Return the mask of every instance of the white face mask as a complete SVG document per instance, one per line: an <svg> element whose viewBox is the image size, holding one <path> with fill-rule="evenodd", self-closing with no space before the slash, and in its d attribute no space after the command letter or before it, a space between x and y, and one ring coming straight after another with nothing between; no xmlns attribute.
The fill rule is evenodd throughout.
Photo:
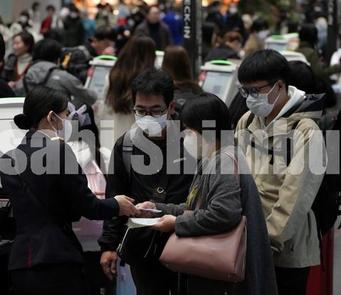
<svg viewBox="0 0 341 295"><path fill-rule="evenodd" d="M184 147L189 154L194 158L197 159L201 159L202 155L202 149L201 145L202 143L202 139L200 135L196 132L192 130L188 129L187 128L185 132L184 143Z"/></svg>
<svg viewBox="0 0 341 295"><path fill-rule="evenodd" d="M27 16L23 15L22 14L19 18L19 22L23 24L25 24L29 21L28 20Z"/></svg>
<svg viewBox="0 0 341 295"><path fill-rule="evenodd" d="M237 7L233 5L233 6L230 7L229 12L232 14L237 14L238 12L238 8Z"/></svg>
<svg viewBox="0 0 341 295"><path fill-rule="evenodd" d="M185 132L184 143L184 147L191 156L196 159L209 158L211 156L215 149L214 147L215 145L211 143L206 142L206 141L202 136L202 135L195 131L190 129L186 129Z"/></svg>
<svg viewBox="0 0 341 295"><path fill-rule="evenodd" d="M261 40L265 40L269 34L269 31L267 30L263 30L259 32L258 31L258 36Z"/></svg>
<svg viewBox="0 0 341 295"><path fill-rule="evenodd" d="M70 120L68 119L63 119L55 113L53 113L62 123L63 126L62 129L59 129L55 128L51 123L51 126L55 132L57 136L58 137L64 139L64 141L66 141L71 137L72 131L72 124Z"/></svg>
<svg viewBox="0 0 341 295"><path fill-rule="evenodd" d="M246 100L247 108L248 106L249 110L257 116L263 118L268 116L272 111L280 95L279 93L277 97L273 103L274 104L270 104L268 99L269 95L274 89L277 84L276 82L275 84L272 88L268 93L259 93L258 97L254 97L251 95L248 96Z"/></svg>
<svg viewBox="0 0 341 295"><path fill-rule="evenodd" d="M162 130L166 127L167 123L167 117L168 117L167 113L157 118L149 115L141 117L135 115L136 124L150 137L160 137L162 134Z"/></svg>

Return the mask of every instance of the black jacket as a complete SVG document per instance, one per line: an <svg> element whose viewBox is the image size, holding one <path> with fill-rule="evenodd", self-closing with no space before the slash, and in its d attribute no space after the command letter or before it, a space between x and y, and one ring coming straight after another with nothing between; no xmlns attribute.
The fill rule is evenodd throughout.
<svg viewBox="0 0 341 295"><path fill-rule="evenodd" d="M29 131L19 146L1 157L1 183L4 190L10 197L16 222L16 237L12 248L9 266L10 270L29 268L41 264L70 263L82 263L82 249L71 228L71 222L79 220L82 215L91 219L109 219L118 214L119 207L116 200L112 198L100 200L95 197L87 186L86 176L82 174L76 159L70 147L58 139L54 140L38 132ZM48 170L44 171L46 166Z"/></svg>
<svg viewBox="0 0 341 295"><path fill-rule="evenodd" d="M171 143L166 144L166 140L153 141L153 144L160 148L163 158L163 167L159 172L151 175L145 175L132 171L130 178L125 168L123 160L123 136L116 143L111 158L110 162L106 193L106 197L124 194L130 196L136 200L136 203L147 201L152 199L153 191L159 186L161 174L167 178L165 203L171 203L178 204L182 203L186 200L191 182L193 178L194 170L188 172L184 174L184 166L186 161L189 165L188 166L194 167L193 163L194 159L188 157L182 161L183 145L180 145L180 155L174 155L176 160L180 158L174 165L180 165L180 174L172 173L165 174L167 149ZM122 239L126 228L125 224L128 219L120 217L104 222L103 233L99 241L102 251L116 251L117 247ZM151 235L153 231L149 229L134 229L131 238L134 242L130 249L128 244L126 251L139 258L143 255L150 244ZM143 155L147 165L149 162L149 157L134 145L132 155ZM140 131L135 140L141 143L141 138L142 134ZM168 171L172 170L171 165L168 165Z"/></svg>
<svg viewBox="0 0 341 295"><path fill-rule="evenodd" d="M236 59L240 59L240 58L237 52L228 46L224 44L223 44L216 48L213 48L210 50L205 58L205 62L206 62L214 60L218 60Z"/></svg>
<svg viewBox="0 0 341 295"><path fill-rule="evenodd" d="M0 78L0 98L14 97L16 96L14 92L13 91L4 80Z"/></svg>
<svg viewBox="0 0 341 295"><path fill-rule="evenodd" d="M147 20L145 20L136 28L134 34L137 36L147 36L153 39L154 42L157 50L163 50L168 46L172 44L171 35L170 31L168 27L165 23L161 22L156 24L149 24Z"/></svg>

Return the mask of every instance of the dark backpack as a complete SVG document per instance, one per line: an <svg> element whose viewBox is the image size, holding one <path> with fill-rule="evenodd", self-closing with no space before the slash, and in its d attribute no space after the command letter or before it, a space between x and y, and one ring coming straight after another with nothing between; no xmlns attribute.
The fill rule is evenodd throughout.
<svg viewBox="0 0 341 295"><path fill-rule="evenodd" d="M86 80L87 76L87 72L90 66L89 67L89 62L91 59L90 53L88 51L84 46L77 46L79 47L65 48L64 47L61 63L62 68L64 69L71 74L79 79L84 84Z"/></svg>
<svg viewBox="0 0 341 295"><path fill-rule="evenodd" d="M324 176L318 192L312 206L312 209L316 218L317 226L320 237L326 234L334 225L336 221L338 216L341 215L340 207L341 203L341 187L340 183L341 179L339 174L327 174L327 172ZM325 127L332 127L331 130L340 130L341 124L341 118L340 123L332 124L322 124L322 120L315 123L319 125L325 140L326 131ZM286 160L287 166L290 164L292 156L292 145L290 141L292 139L288 137L287 142L286 156ZM247 119L246 128L251 124L255 116L252 112ZM296 129L300 121L298 121L293 125L292 132ZM268 150L268 155L273 155L273 150ZM253 145L251 141L252 148L258 148Z"/></svg>

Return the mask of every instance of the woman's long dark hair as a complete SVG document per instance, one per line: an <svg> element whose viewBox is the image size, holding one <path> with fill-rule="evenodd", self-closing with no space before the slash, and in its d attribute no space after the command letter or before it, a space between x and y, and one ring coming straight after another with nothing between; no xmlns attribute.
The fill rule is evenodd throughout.
<svg viewBox="0 0 341 295"><path fill-rule="evenodd" d="M190 81L192 80L192 76L190 60L187 51L183 47L179 46L168 46L165 50L164 57L162 65L162 69L170 74L175 82L179 82Z"/></svg>
<svg viewBox="0 0 341 295"><path fill-rule="evenodd" d="M117 113L121 113L128 114L132 112L132 104L130 88L132 81L141 73L148 69L154 67L155 57L155 44L151 38L138 36L140 37L132 37L124 47L120 53L116 62L110 73L109 87L106 99L106 103Z"/></svg>

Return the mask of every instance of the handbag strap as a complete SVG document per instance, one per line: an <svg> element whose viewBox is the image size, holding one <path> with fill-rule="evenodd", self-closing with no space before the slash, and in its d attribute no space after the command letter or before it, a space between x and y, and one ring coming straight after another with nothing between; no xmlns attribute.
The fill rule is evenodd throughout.
<svg viewBox="0 0 341 295"><path fill-rule="evenodd" d="M238 162L235 158L233 154L228 151L223 152L230 158L231 158L234 164L234 171L233 173L236 177L239 184L240 182L240 178L238 177L239 175L239 167Z"/></svg>

